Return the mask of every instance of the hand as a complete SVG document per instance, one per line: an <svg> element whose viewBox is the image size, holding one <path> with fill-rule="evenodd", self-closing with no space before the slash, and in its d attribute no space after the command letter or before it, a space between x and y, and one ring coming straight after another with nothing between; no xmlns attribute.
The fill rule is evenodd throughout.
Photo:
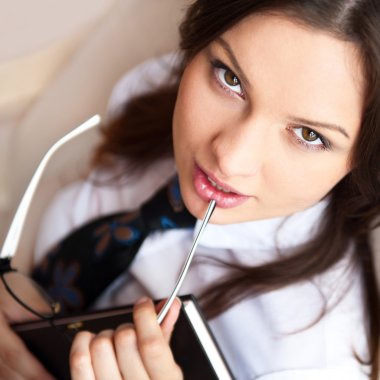
<svg viewBox="0 0 380 380"><path fill-rule="evenodd" d="M4 287L1 281L0 282L0 370L0 380L54 380L53 378L27 348L21 339L9 326L9 322L19 322L26 319L36 318L16 302L9 294Z"/></svg>
<svg viewBox="0 0 380 380"><path fill-rule="evenodd" d="M157 322L157 315L153 302L149 299L143 299L134 306L133 315L134 327L130 324L121 325L115 330L105 330L96 335L89 332L81 332L76 335L71 349L70 362L72 380L106 380L110 379L117 380L147 380L151 379L158 380L179 380L183 378L181 370L174 360L169 344L170 337L175 323L178 317L180 308L180 301L176 299L161 326ZM163 305L159 304L158 309Z"/></svg>
<svg viewBox="0 0 380 380"><path fill-rule="evenodd" d="M33 355L28 350L22 340L11 329L6 319L1 311L0 312L0 380L53 380L53 378Z"/></svg>

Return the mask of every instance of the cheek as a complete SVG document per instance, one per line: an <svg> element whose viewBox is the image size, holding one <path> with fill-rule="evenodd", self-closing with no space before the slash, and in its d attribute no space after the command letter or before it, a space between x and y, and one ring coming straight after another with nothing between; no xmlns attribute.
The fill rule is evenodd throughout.
<svg viewBox="0 0 380 380"><path fill-rule="evenodd" d="M184 79L182 79L178 94L173 117L173 129L174 139L178 142L179 138L184 144L185 140L183 137L189 134L191 135L191 131L193 128L193 123L195 122L195 118L190 116L190 115L194 114L194 101L192 98L192 94L190 90L184 81Z"/></svg>
<svg viewBox="0 0 380 380"><path fill-rule="evenodd" d="M347 166L347 159L342 157L334 161L327 159L323 160L310 157L306 160L293 161L292 165L288 160L286 165L279 165L280 160L274 161L271 170L267 170L264 174L269 188L276 189L273 194L274 198L282 199L286 197L292 202L300 207L308 207L325 197L340 180L348 173Z"/></svg>
<svg viewBox="0 0 380 380"><path fill-rule="evenodd" d="M218 115L220 115L220 106L212 93L205 76L200 75L199 72L204 72L206 68L198 68L196 65L195 69L191 67L187 69L184 74L179 88L173 120L173 128L175 135L187 140L181 143L193 141L200 141L213 133L212 131L218 124Z"/></svg>
<svg viewBox="0 0 380 380"><path fill-rule="evenodd" d="M199 133L202 129L200 122L199 112L196 108L197 104L194 99L194 96L192 88L183 77L179 90L173 116L173 141L175 158L178 170L181 170L188 160L188 156L194 154L194 147L198 147Z"/></svg>

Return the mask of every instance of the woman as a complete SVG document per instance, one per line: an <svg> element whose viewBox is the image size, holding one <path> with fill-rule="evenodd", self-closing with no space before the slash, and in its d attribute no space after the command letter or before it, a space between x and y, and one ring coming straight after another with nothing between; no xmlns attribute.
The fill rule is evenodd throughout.
<svg viewBox="0 0 380 380"><path fill-rule="evenodd" d="M165 86L128 102L123 112L105 128L104 142L97 152L95 163L108 172L125 160L129 178L135 173L134 182L114 187L116 194L128 192L129 204L142 204L176 172L179 180L182 198L188 210L197 218L201 218L210 200L215 198L217 206L205 234L199 254L207 258L193 267L183 291L197 294L216 336L237 379L354 379L377 378L378 367L379 307L372 254L368 236L379 212L380 74L380 7L376 1L198 1L191 6L181 28L181 46L183 58L176 83ZM177 303L161 328L151 299L141 298L135 305L134 327L125 326L98 334L79 333L73 343L71 361L72 379L134 378L175 379L183 376L171 354L168 342L178 311ZM151 298L169 294L170 285L146 275L159 272L164 278L182 259L193 236L187 231L174 230L149 237L134 260L127 278L122 276L114 287L98 300L98 305L124 303L147 292ZM77 215L83 202L110 199L90 180L63 190L47 213L45 226L70 205L70 216ZM79 217L81 224L104 213L100 211L95 215ZM94 174L96 180L104 178L102 171ZM121 201L114 207L126 205Z"/></svg>

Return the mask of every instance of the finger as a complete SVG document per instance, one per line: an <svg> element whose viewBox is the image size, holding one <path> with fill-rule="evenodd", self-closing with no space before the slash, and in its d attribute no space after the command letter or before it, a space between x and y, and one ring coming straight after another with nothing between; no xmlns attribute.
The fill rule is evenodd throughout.
<svg viewBox="0 0 380 380"><path fill-rule="evenodd" d="M179 298L175 298L167 314L161 324L161 329L165 338L167 342L169 342L174 328L174 326L178 318L180 312L181 306L181 302ZM156 307L156 312L159 312L164 305L166 301L167 300L162 300Z"/></svg>
<svg viewBox="0 0 380 380"><path fill-rule="evenodd" d="M149 377L146 371L138 349L137 342L136 332L132 324L123 324L117 328L114 335L115 347L121 373L126 380L134 379L145 380L149 380Z"/></svg>
<svg viewBox="0 0 380 380"><path fill-rule="evenodd" d="M118 364L114 347L114 332L111 330L104 330L98 334L91 340L90 345L90 350L93 368L95 373L96 380L106 379L110 379L117 380L122 379Z"/></svg>
<svg viewBox="0 0 380 380"><path fill-rule="evenodd" d="M0 368L0 379L13 380L25 380L26 378L21 375L5 365L4 363L1 363Z"/></svg>
<svg viewBox="0 0 380 380"><path fill-rule="evenodd" d="M149 299L141 299L134 307L133 315L137 336L137 343L140 354L145 367L151 379L172 379L181 378L181 373L178 366L175 362L169 345L164 336L160 326L157 321L157 314L156 314L153 302Z"/></svg>
<svg viewBox="0 0 380 380"><path fill-rule="evenodd" d="M76 335L73 341L70 353L70 364L71 380L95 380L95 375L93 370L91 357L90 352L90 345L93 338L94 334L84 331L76 334Z"/></svg>
<svg viewBox="0 0 380 380"><path fill-rule="evenodd" d="M15 380L21 379L26 380L30 379L55 380L52 376L34 356L27 348L21 339L10 327L6 321L2 313L0 311L0 329L1 333L0 352L0 379ZM20 360L21 356L24 364L20 367Z"/></svg>

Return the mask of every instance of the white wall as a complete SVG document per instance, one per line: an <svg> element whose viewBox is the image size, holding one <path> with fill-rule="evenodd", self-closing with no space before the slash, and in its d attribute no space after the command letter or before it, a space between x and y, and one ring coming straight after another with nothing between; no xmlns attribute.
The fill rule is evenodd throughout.
<svg viewBox="0 0 380 380"><path fill-rule="evenodd" d="M45 152L61 136L94 114L104 115L108 97L115 82L129 69L146 58L173 50L177 45L177 29L186 0L67 0L59 2L48 0L34 0L30 2L19 0L8 1L0 0L0 46L7 46L0 53L0 240L5 236L11 218L33 172Z"/></svg>

